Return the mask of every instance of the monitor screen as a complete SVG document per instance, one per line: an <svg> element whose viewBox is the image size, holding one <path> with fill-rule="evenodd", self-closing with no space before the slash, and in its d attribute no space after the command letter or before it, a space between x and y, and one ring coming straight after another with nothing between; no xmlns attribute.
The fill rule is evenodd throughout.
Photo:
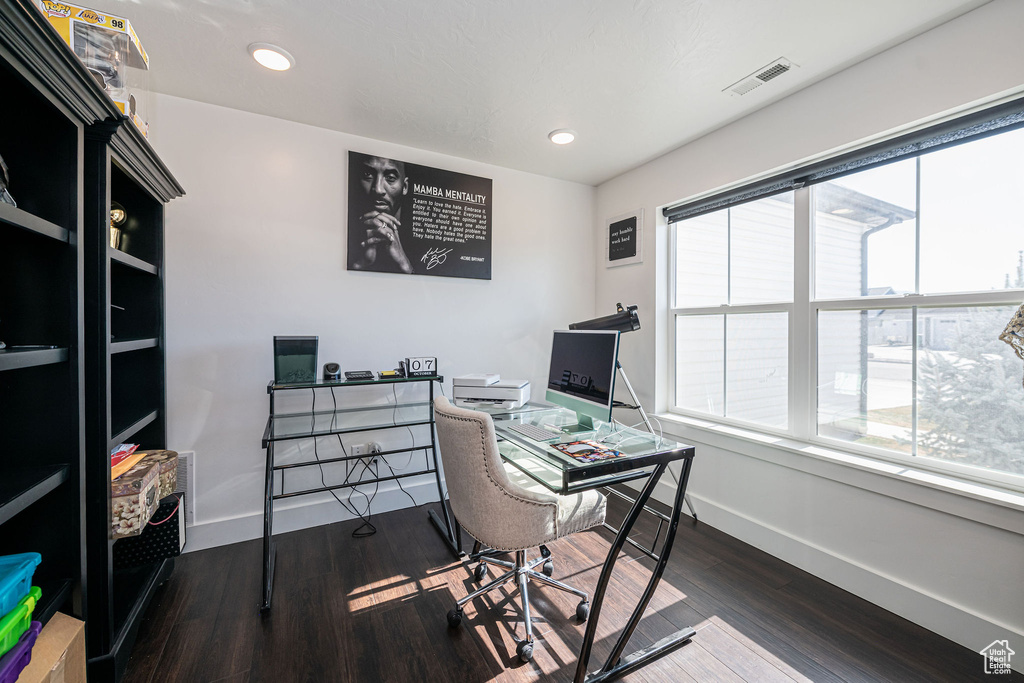
<svg viewBox="0 0 1024 683"><path fill-rule="evenodd" d="M610 421L614 388L619 332L612 330L591 331L587 330L554 331L546 399L550 401L576 411L579 415L606 421Z"/></svg>

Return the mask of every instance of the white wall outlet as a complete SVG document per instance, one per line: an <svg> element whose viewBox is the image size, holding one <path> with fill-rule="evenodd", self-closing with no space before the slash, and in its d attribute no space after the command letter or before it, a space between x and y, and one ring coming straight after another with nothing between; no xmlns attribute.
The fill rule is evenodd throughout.
<svg viewBox="0 0 1024 683"><path fill-rule="evenodd" d="M379 442L371 442L368 444L370 453L378 453L384 450L382 446Z"/></svg>
<svg viewBox="0 0 1024 683"><path fill-rule="evenodd" d="M368 444L354 444L350 446L351 456L357 456L366 455L368 451Z"/></svg>

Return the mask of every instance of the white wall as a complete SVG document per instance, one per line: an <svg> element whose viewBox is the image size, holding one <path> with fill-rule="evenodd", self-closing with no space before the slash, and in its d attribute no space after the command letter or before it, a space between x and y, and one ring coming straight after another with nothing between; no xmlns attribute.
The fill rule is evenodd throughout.
<svg viewBox="0 0 1024 683"><path fill-rule="evenodd" d="M758 442L665 420L665 430L699 446L689 487L700 519L975 650L1008 636L1015 651L1024 653L1024 514L1019 506L999 506L855 466L843 466L767 442ZM644 404L665 410L669 386L662 370L667 367L668 235L660 207L776 171L959 109L1024 89L1023 3L1016 0L997 0L823 81L600 186L597 198L598 310L608 309L616 301L639 304L644 330L624 337L620 356ZM644 264L610 269L602 267L605 219L642 207L645 213Z"/></svg>
<svg viewBox="0 0 1024 683"><path fill-rule="evenodd" d="M284 334L319 334L319 364L337 360L344 370L393 368L405 356L436 356L450 397L450 376L487 370L540 383L546 378L551 330L592 314L594 307L594 188L159 94L151 117L153 145L188 193L168 205L166 213L166 296L169 447L196 451L196 526L189 530L189 551L261 536L264 455L260 442L268 414L267 383L273 377L272 336ZM493 179L492 281L346 271L345 249L347 150L355 150ZM279 502L275 532L334 521L347 516L328 494ZM382 486L372 510L378 512L412 503L392 485ZM438 497L431 477L405 482L419 504ZM392 401L390 392L362 389L359 401ZM409 433L377 434L386 447L408 443ZM313 470L305 483L319 486L319 475ZM321 443L320 457L330 456L331 443ZM339 402L351 394L339 390Z"/></svg>

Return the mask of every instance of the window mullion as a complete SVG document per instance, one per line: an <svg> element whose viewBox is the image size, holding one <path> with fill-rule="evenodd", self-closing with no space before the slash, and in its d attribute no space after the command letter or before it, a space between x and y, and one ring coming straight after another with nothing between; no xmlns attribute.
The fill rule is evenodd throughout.
<svg viewBox="0 0 1024 683"><path fill-rule="evenodd" d="M722 381L723 385L722 392L722 417L729 417L728 404L728 323L729 315L722 315L723 328L722 341Z"/></svg>
<svg viewBox="0 0 1024 683"><path fill-rule="evenodd" d="M912 343L911 384L912 388L911 403L911 455L918 456L919 430L918 360L919 330L919 308L915 305L912 309ZM920 295L921 290L921 158L919 155L915 161L915 249L914 253L915 285L915 293Z"/></svg>
<svg viewBox="0 0 1024 683"><path fill-rule="evenodd" d="M914 293L921 294L920 274L921 270L921 260L920 256L921 252L921 160L918 156L915 161L916 166L915 179L915 250L914 261L915 283Z"/></svg>
<svg viewBox="0 0 1024 683"><path fill-rule="evenodd" d="M789 323L790 340L789 345L789 423L791 432L796 438L805 439L813 433L814 417L814 396L813 368L817 362L811 335L812 311L810 304L812 267L811 234L813 221L811 196L812 188L806 187L794 191L794 257L793 302Z"/></svg>
<svg viewBox="0 0 1024 683"><path fill-rule="evenodd" d="M678 245L679 233L678 224L668 224L670 251L668 278L669 289L668 298L670 309L668 317L669 323L667 331L669 339L668 354L668 363L670 370L670 375L667 389L668 399L665 405L670 408L678 405L679 399L677 388L679 370L677 366L678 358L677 341L678 316L673 312L679 305L677 275L679 254Z"/></svg>
<svg viewBox="0 0 1024 683"><path fill-rule="evenodd" d="M733 212L730 208L726 213L726 309L723 313L722 358L722 417L729 417L728 402L728 381L729 377L728 366L728 307L732 302L732 224Z"/></svg>
<svg viewBox="0 0 1024 683"><path fill-rule="evenodd" d="M916 306L912 308L912 334L913 342L911 347L912 351L911 371L912 393L911 395L912 403L911 455L918 456L918 428L919 402L917 378L918 376L918 363L919 315L918 317L919 308Z"/></svg>

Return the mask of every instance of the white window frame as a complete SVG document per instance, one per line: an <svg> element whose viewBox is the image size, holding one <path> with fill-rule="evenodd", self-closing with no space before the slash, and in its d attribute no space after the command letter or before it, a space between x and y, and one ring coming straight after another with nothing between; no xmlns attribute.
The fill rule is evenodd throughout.
<svg viewBox="0 0 1024 683"><path fill-rule="evenodd" d="M786 438L797 442L972 481L1024 492L1024 477L994 470L844 441L817 435L817 320L820 311L881 309L914 309L913 377L917 377L916 309L923 308L1002 305L1016 307L1024 297L1024 288L943 294L917 294L820 299L812 298L814 256L813 251L814 208L812 201L813 185L794 189L794 262L793 302L693 307L677 307L677 285L678 223L669 224L668 333L669 349L668 413L674 414L761 434ZM753 313L788 312L789 325L788 430L678 407L677 395L676 338L677 321L680 316ZM920 226L915 218L915 229L917 246L915 260L915 289L919 290L920 256L919 242Z"/></svg>

